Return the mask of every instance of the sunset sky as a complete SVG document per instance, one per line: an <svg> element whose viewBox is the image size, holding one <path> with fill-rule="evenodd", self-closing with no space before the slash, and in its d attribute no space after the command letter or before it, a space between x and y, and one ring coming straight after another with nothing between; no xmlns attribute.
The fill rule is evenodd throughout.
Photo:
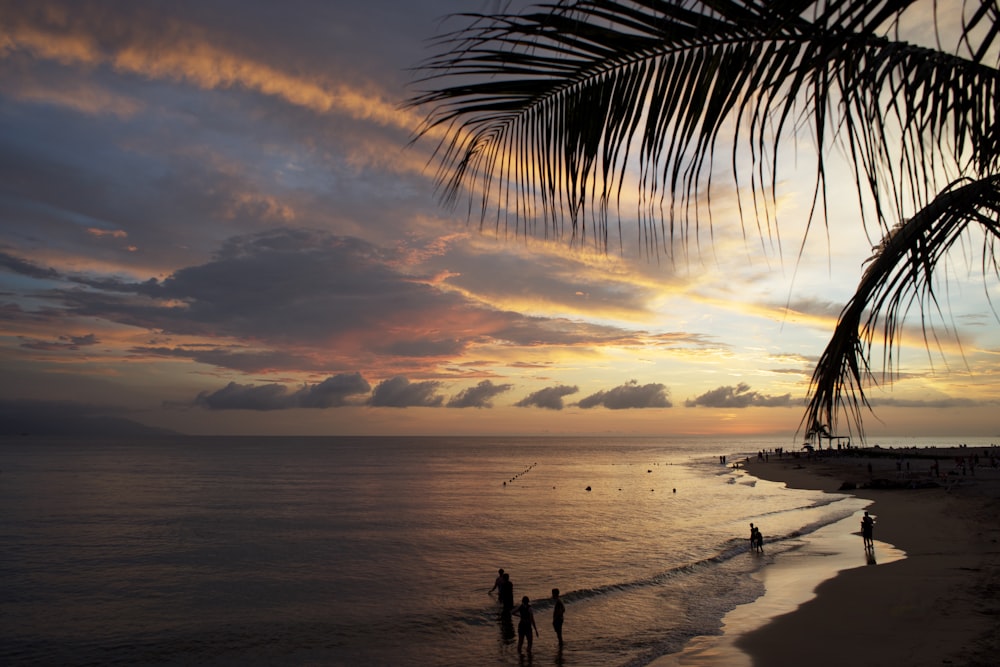
<svg viewBox="0 0 1000 667"><path fill-rule="evenodd" d="M191 434L786 434L791 439L799 425L812 369L871 252L849 175L843 168L832 172L830 227L818 224L805 236L813 163L790 155L778 192L779 237L741 226L731 189L713 189L713 219L672 256L645 254L630 219L607 253L587 241L499 232L436 200L429 142L407 145L423 114L401 105L415 91L413 67L432 53L428 40L458 23L441 21L450 12L495 10L496 0L236 1L0 1L0 415L51 421L63 417L116 417ZM865 424L870 435L997 435L999 328L989 299L997 300L996 280L983 280L979 239L973 238L942 268L943 313L929 321L939 338L927 351L916 312L901 344L898 381L871 393L876 412Z"/></svg>

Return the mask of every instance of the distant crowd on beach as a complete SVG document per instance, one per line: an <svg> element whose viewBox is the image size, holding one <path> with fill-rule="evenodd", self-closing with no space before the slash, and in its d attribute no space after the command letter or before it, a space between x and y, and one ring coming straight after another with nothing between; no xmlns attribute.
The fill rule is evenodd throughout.
<svg viewBox="0 0 1000 667"><path fill-rule="evenodd" d="M512 616L518 617L517 636L519 653L523 651L523 646L526 641L528 654L532 652L533 637L539 636L533 609L529 597L525 595L518 606L514 607L514 587L509 574L501 567L493 585L489 592L497 591L498 601L501 607L500 620L504 639L512 639L514 635ZM565 612L565 607L558 588L552 588L551 597L553 602L552 623L557 639L560 652L564 644L562 631Z"/></svg>
<svg viewBox="0 0 1000 667"><path fill-rule="evenodd" d="M837 457L852 456L884 458L895 458L896 478L909 478L922 474L933 479L960 476L975 476L976 470L985 467L1000 469L1000 448L995 443L981 450L962 444L954 447L941 447L941 452L931 448L906 448L882 447L876 444L870 447L859 447L848 442L837 444L835 448L831 445L826 449L808 444L803 445L804 452L787 452L782 448L758 451L756 457L758 462L768 462L771 456L799 458L803 455L808 458L833 456ZM914 459L930 460L930 465L919 472L913 470ZM732 464L731 468L738 469L751 462L749 456ZM870 479L875 474L870 461L867 466ZM718 457L721 464L728 464L727 456ZM947 467L949 459L954 463Z"/></svg>

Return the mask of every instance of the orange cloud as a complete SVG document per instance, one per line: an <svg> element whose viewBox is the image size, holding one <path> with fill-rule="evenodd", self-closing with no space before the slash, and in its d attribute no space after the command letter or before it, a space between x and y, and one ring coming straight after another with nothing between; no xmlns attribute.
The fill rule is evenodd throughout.
<svg viewBox="0 0 1000 667"><path fill-rule="evenodd" d="M101 237L109 236L113 238L127 238L128 234L123 230L107 230L91 227L87 229L88 233L94 236Z"/></svg>
<svg viewBox="0 0 1000 667"><path fill-rule="evenodd" d="M338 113L356 119L412 131L422 118L412 111L404 110L373 86L362 89L304 75L291 74L278 68L227 50L205 29L157 16L156 30L145 30L140 21L108 20L107 16L93 17L51 7L26 7L0 8L0 58L18 51L68 66L93 68L107 66L119 72L153 79L180 81L206 90L242 88L320 113Z"/></svg>
<svg viewBox="0 0 1000 667"><path fill-rule="evenodd" d="M142 103L130 97L114 94L98 86L87 85L77 82L60 81L57 86L45 85L39 82L7 82L7 94L21 102L48 104L65 107L87 115L111 114L123 118L130 118L143 109Z"/></svg>

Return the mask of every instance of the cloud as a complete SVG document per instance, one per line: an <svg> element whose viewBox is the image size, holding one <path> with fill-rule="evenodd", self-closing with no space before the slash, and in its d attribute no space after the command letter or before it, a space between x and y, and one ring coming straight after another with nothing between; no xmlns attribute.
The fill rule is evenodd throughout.
<svg viewBox="0 0 1000 667"><path fill-rule="evenodd" d="M216 367L235 370L248 373L261 373L281 371L290 369L312 372L331 371L331 364L325 361L306 354L294 354L279 350L256 350L221 344L208 343L189 346L166 347L136 346L127 350L134 355L186 359Z"/></svg>
<svg viewBox="0 0 1000 667"><path fill-rule="evenodd" d="M513 388L513 384L505 384L495 385L489 380L484 380L475 386L463 390L449 400L446 407L453 408L467 408L471 407L480 408L487 408L492 407L491 399L500 394L508 391Z"/></svg>
<svg viewBox="0 0 1000 667"><path fill-rule="evenodd" d="M720 386L701 395L696 398L685 401L685 407L739 408L756 407L785 407L799 404L792 401L791 394L786 394L779 396L769 396L750 390L750 386L745 383L741 383L735 387L729 386Z"/></svg>
<svg viewBox="0 0 1000 667"><path fill-rule="evenodd" d="M246 385L230 382L227 386L214 392L200 392L193 404L213 410L251 410L260 411L290 409L295 406L294 401L287 388L283 385L278 384L256 385Z"/></svg>
<svg viewBox="0 0 1000 667"><path fill-rule="evenodd" d="M336 236L302 229L283 229L231 239L205 264L180 269L164 279L132 282L114 278L75 277L74 281L91 289L66 290L52 294L77 314L180 335L212 335L283 346L290 344L327 349L335 342L343 348L409 356L454 354L471 337L503 329L522 318L515 314L492 311L455 294L441 291L418 276L403 274L392 267L392 254L357 238ZM445 338L438 331L466 331L465 339Z"/></svg>
<svg viewBox="0 0 1000 667"><path fill-rule="evenodd" d="M434 381L427 381L411 383L407 378L400 376L382 381L376 386L367 404L377 407L395 407L399 408L412 407L440 407L444 401L444 397L435 394L441 383Z"/></svg>
<svg viewBox="0 0 1000 667"><path fill-rule="evenodd" d="M330 80L318 73L304 74L273 64L277 59L273 51L270 56L249 54L252 44L237 46L230 43L214 28L156 13L137 6L119 6L115 13L116 20L109 20L106 12L72 11L29 5L14 11L0 11L0 19L5 25L4 41L0 46L0 56L15 52L27 53L35 58L84 69L107 68L119 73L135 75L153 80L179 82L205 90L243 90L278 99L288 104L322 114L335 113L409 131L422 119L417 113L403 109L371 86L365 89Z"/></svg>
<svg viewBox="0 0 1000 667"><path fill-rule="evenodd" d="M262 385L245 385L231 382L225 387L214 392L201 392L196 398L193 404L213 410L251 410L258 411L281 410L296 408L330 408L361 404L359 400L351 401L352 397L367 394L371 388L369 384L359 373L333 376L318 384L308 385L293 393L284 385L275 383Z"/></svg>
<svg viewBox="0 0 1000 667"><path fill-rule="evenodd" d="M305 387L296 394L299 405L306 408L326 408L347 406L353 404L351 397L367 394L371 391L371 385L358 373L352 374L343 374L331 377L318 384Z"/></svg>
<svg viewBox="0 0 1000 667"><path fill-rule="evenodd" d="M37 279L58 279L59 273L55 270L48 267L41 267L31 261L4 252L0 252L0 268L4 268L13 273Z"/></svg>
<svg viewBox="0 0 1000 667"><path fill-rule="evenodd" d="M554 410L561 410L564 408L563 397L569 395L579 392L578 386L574 386L558 385L560 386L548 387L532 393L515 404L516 407L536 407Z"/></svg>
<svg viewBox="0 0 1000 667"><path fill-rule="evenodd" d="M934 399L908 399L886 398L872 398L868 401L872 407L928 408L933 409L946 408L953 408L976 407L990 404L987 402L964 398L957 398L943 397Z"/></svg>
<svg viewBox="0 0 1000 667"><path fill-rule="evenodd" d="M613 410L635 408L667 408L672 407L665 384L656 383L638 385L637 380L631 380L625 384L606 391L599 391L579 401L578 406L587 409L600 406Z"/></svg>
<svg viewBox="0 0 1000 667"><path fill-rule="evenodd" d="M79 336L63 335L58 337L57 341L49 341L33 339L30 340L26 339L20 346L26 349L45 351L67 350L76 351L84 347L95 345L99 342L95 334L91 334Z"/></svg>
<svg viewBox="0 0 1000 667"><path fill-rule="evenodd" d="M133 353L188 359L245 372L337 371L365 365L364 371L382 376L427 372L438 364L455 362L466 350L494 345L536 348L559 346L586 351L604 344L640 345L649 340L649 333L561 318L529 317L516 312L494 309L478 300L444 288L434 276L401 269L401 255L360 239L314 230L284 227L228 239L210 259L159 278L132 280L118 276L56 273L8 254L9 264L21 271L58 278L65 286L35 291L35 298L53 304L44 311L51 318L63 318L63 326L74 317L103 320L156 333L160 345L131 347ZM25 319L30 313L14 309L9 316Z"/></svg>

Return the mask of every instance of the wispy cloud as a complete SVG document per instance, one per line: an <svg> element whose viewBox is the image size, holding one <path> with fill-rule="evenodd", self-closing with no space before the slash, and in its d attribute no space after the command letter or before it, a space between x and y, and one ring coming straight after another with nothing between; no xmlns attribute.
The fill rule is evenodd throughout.
<svg viewBox="0 0 1000 667"><path fill-rule="evenodd" d="M110 21L106 11L86 6L38 2L0 7L0 20L4 25L3 40L0 44L0 58L21 52L66 66L86 68L107 67L120 74L131 74L151 79L181 82L206 90L249 90L320 114L335 113L411 131L421 118L412 112L400 109L399 104L371 86L363 89L313 75L296 73L249 55L228 47L208 27L143 10L139 5L130 7Z"/></svg>

